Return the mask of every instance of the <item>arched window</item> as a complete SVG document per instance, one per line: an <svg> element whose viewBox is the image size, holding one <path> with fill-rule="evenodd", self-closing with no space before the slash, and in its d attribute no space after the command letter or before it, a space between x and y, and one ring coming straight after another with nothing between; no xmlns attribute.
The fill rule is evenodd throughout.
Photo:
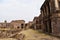
<svg viewBox="0 0 60 40"><path fill-rule="evenodd" d="M21 28L23 28L24 24L21 24Z"/></svg>
<svg viewBox="0 0 60 40"><path fill-rule="evenodd" d="M27 26L27 24L24 25Z"/></svg>
<svg viewBox="0 0 60 40"><path fill-rule="evenodd" d="M60 7L60 0L59 2L59 9Z"/></svg>
<svg viewBox="0 0 60 40"><path fill-rule="evenodd" d="M17 28L19 29L21 27L18 26Z"/></svg>

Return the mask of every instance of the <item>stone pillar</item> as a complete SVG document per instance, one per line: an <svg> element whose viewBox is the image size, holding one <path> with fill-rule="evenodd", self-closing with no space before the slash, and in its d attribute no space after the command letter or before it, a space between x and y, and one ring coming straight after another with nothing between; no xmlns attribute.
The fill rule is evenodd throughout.
<svg viewBox="0 0 60 40"><path fill-rule="evenodd" d="M58 33L57 29L58 25L57 27L57 22L56 18L53 18L51 21L52 33L53 35L57 35Z"/></svg>
<svg viewBox="0 0 60 40"><path fill-rule="evenodd" d="M58 0L55 0L55 6L56 10L59 10Z"/></svg>
<svg viewBox="0 0 60 40"><path fill-rule="evenodd" d="M48 17L48 6L46 4L46 12L47 10L46 14Z"/></svg>
<svg viewBox="0 0 60 40"><path fill-rule="evenodd" d="M36 31L36 25L35 23L34 28Z"/></svg>

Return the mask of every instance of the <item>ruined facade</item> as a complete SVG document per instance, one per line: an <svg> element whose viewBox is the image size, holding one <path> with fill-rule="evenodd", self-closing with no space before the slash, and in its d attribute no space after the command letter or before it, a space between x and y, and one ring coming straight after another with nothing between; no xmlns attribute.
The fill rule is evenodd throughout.
<svg viewBox="0 0 60 40"><path fill-rule="evenodd" d="M23 20L13 20L11 23L15 29L23 29L25 26L25 21Z"/></svg>
<svg viewBox="0 0 60 40"><path fill-rule="evenodd" d="M33 22L33 26L31 26L35 29L40 29L39 18L40 17L34 17Z"/></svg>
<svg viewBox="0 0 60 40"><path fill-rule="evenodd" d="M43 32L57 36L60 36L60 0L45 0L43 4L40 9L41 14L37 17L34 17L33 21L34 27L34 29L39 29Z"/></svg>
<svg viewBox="0 0 60 40"><path fill-rule="evenodd" d="M0 38L5 38L12 37L17 34L19 33L17 32L19 32L25 28L25 21L23 20L14 20L9 23L7 21L3 22L0 22Z"/></svg>
<svg viewBox="0 0 60 40"><path fill-rule="evenodd" d="M41 7L40 11L41 9L41 15L39 15L39 20L41 21L39 21L41 25L42 26L40 26L42 31L50 34L57 35L55 36L60 36L60 0L45 0L45 1Z"/></svg>
<svg viewBox="0 0 60 40"><path fill-rule="evenodd" d="M7 22L8 21L3 21L5 22L0 22L0 28L13 28L13 25L12 24Z"/></svg>

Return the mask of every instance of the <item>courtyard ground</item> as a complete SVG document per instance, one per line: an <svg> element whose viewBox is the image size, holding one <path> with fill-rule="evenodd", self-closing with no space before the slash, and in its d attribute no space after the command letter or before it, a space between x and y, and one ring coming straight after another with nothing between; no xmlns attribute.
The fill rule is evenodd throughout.
<svg viewBox="0 0 60 40"><path fill-rule="evenodd" d="M29 29L28 30L22 31L20 33L25 35L25 36L24 40L60 40L60 38L59 38L52 36L49 35L38 31L37 30Z"/></svg>
<svg viewBox="0 0 60 40"><path fill-rule="evenodd" d="M20 35L20 37L18 38L21 38L21 40L56 40L60 40L60 38L55 37L44 33L37 31L39 30L27 29L29 30L24 30L18 33L18 37ZM18 40L18 39L10 38L0 38L0 40ZM22 38L23 36L24 35L25 35L23 39ZM21 34L22 34L22 35L21 36Z"/></svg>

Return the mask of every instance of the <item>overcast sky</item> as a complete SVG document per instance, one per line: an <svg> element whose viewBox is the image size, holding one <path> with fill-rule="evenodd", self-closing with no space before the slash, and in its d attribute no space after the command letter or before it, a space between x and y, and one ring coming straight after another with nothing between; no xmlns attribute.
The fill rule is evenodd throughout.
<svg viewBox="0 0 60 40"><path fill-rule="evenodd" d="M40 8L44 1L45 0L0 0L0 22L5 20L9 21L14 20L21 20L22 19L26 21L26 22L31 21L32 21L34 17L39 15L40 13Z"/></svg>

